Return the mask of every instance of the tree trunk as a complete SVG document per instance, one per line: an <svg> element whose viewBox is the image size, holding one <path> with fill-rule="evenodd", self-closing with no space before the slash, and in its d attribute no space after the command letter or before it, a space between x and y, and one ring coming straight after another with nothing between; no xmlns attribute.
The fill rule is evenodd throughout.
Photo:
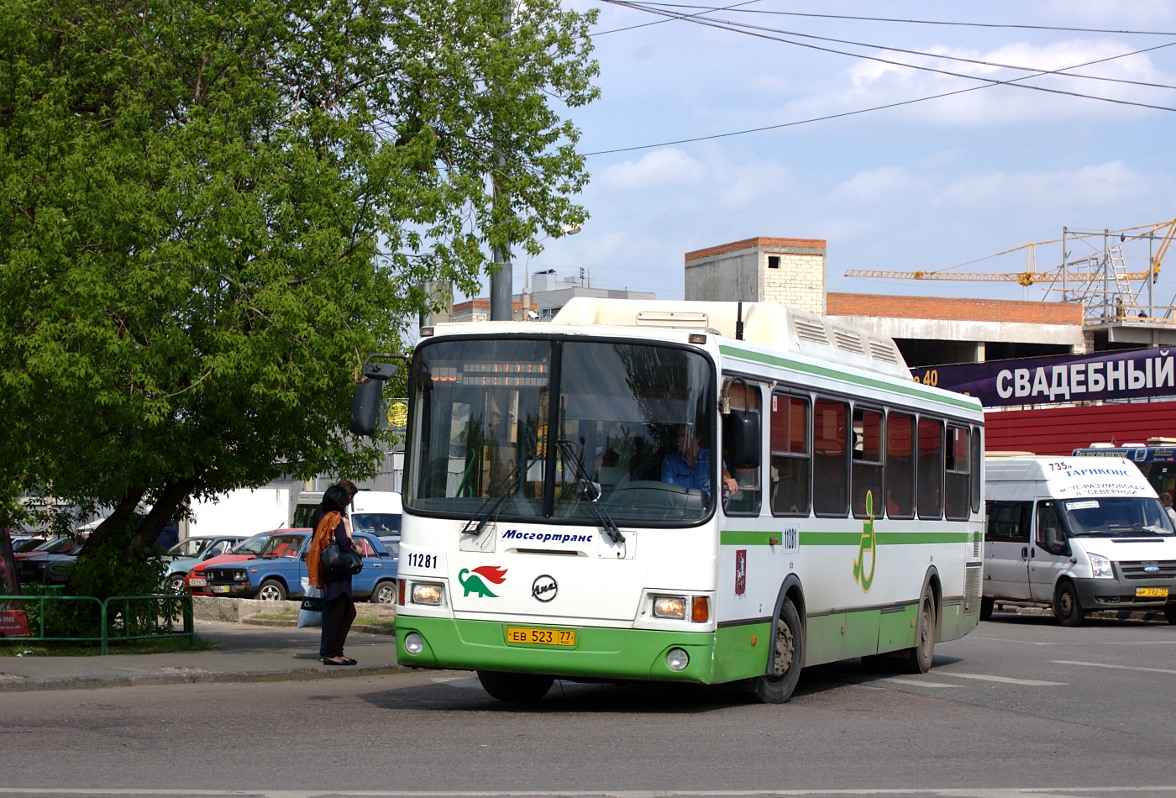
<svg viewBox="0 0 1176 798"><path fill-rule="evenodd" d="M152 545L166 525L175 519L178 507L186 501L196 483L196 479L188 479L177 482L168 483L148 514L130 538L126 552L130 554Z"/></svg>
<svg viewBox="0 0 1176 798"><path fill-rule="evenodd" d="M142 489L132 488L114 509L112 513L97 526L90 534L79 552L79 557L84 557L101 549L108 538L130 517L141 501L144 492Z"/></svg>

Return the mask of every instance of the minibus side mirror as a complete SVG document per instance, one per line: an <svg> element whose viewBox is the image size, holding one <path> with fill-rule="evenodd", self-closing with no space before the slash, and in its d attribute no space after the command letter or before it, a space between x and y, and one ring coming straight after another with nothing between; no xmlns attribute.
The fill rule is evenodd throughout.
<svg viewBox="0 0 1176 798"><path fill-rule="evenodd" d="M1061 530L1055 527L1046 527L1044 531L1045 535L1045 546L1046 550L1055 555L1065 555L1069 553L1069 546Z"/></svg>

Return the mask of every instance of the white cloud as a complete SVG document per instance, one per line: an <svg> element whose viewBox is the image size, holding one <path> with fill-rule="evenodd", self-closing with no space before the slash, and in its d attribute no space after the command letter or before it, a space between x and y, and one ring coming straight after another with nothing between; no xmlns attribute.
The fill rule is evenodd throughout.
<svg viewBox="0 0 1176 798"><path fill-rule="evenodd" d="M696 184L704 177L705 170L700 162L680 149L670 148L659 148L635 161L626 161L609 166L596 180L603 187L615 190L642 190L660 187L682 186Z"/></svg>
<svg viewBox="0 0 1176 798"><path fill-rule="evenodd" d="M776 115L780 121L819 117L899 103L907 104L878 117L883 120L899 118L941 125L1003 127L1022 123L1066 119L1112 118L1142 112L1124 101L1172 107L1171 91L1112 81L1131 81L1166 84L1176 82L1172 76L1157 68L1147 54L1126 55L1133 51L1124 41L1109 39L1074 39L1042 45L1016 41L985 51L938 45L926 49L927 56L879 51L873 54L882 61L864 60L810 88L810 94L787 103ZM1034 75L1025 69L1047 72L1071 69L1077 74L1110 79L1096 80L1064 75ZM1007 81L1009 85L994 85L987 81ZM1108 102L1090 97L1116 100Z"/></svg>

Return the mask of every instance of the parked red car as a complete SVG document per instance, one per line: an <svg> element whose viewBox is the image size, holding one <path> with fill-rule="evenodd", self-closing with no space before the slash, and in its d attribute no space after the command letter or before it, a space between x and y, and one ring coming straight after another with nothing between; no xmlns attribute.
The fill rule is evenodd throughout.
<svg viewBox="0 0 1176 798"><path fill-rule="evenodd" d="M49 539L35 548L14 554L14 559L21 584L50 584L50 565L74 560L84 542L83 538L71 536L62 536Z"/></svg>
<svg viewBox="0 0 1176 798"><path fill-rule="evenodd" d="M254 558L258 556L268 540L276 535L292 532L309 532L309 529L301 528L299 529L280 529L257 534L248 538L227 553L207 560L196 566L184 579L184 586L193 596L212 596L211 592L207 590L208 584L203 572L207 567Z"/></svg>

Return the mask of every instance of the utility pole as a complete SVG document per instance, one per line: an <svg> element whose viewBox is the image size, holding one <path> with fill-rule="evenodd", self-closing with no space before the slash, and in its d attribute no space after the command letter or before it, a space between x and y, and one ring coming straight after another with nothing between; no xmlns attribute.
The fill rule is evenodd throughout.
<svg viewBox="0 0 1176 798"><path fill-rule="evenodd" d="M491 320L512 320L512 297L513 293L512 278L512 267L509 251L495 246L493 250L494 269L490 279ZM496 201L499 191L496 179L492 174L493 190ZM498 157L498 164L500 168L504 165L504 156L500 153Z"/></svg>
<svg viewBox="0 0 1176 798"><path fill-rule="evenodd" d="M495 247L492 253L494 265L490 280L491 320L503 320L508 321L512 319L512 311L513 279L508 242L503 248ZM496 174L505 168L505 156L500 148L497 159L497 171L491 175L494 205L497 206L500 191ZM510 39L513 20L513 0L504 0L505 8L506 37Z"/></svg>

